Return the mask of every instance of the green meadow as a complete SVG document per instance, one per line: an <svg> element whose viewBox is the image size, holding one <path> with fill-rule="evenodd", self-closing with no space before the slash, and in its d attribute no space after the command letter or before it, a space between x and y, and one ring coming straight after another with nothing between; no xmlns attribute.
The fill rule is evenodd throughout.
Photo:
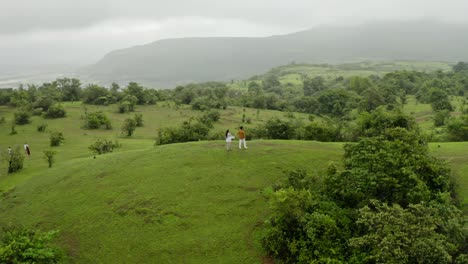
<svg viewBox="0 0 468 264"><path fill-rule="evenodd" d="M265 255L258 241L264 219L270 213L266 197L271 191L270 186L281 179L287 169L304 168L310 173L323 175L330 163L341 165L343 143L326 143L311 141L256 140L247 142L249 150L238 150L234 141L234 151L226 152L223 140L217 140L154 146L154 139L159 128L177 125L193 116L202 115L187 107L161 102L154 106L138 106L137 113L143 114L145 126L137 129L131 138L121 136L120 129L124 119L135 114L117 114L115 106L85 106L78 102L64 104L68 117L59 119L44 119L35 115L31 124L15 127L19 134L9 135L14 108L0 107L0 115L6 116L6 123L0 126L0 145L3 156L8 146L22 146L26 142L31 146L32 156L25 159L24 169L17 173L6 175L6 163L2 161L0 180L0 225L19 224L45 230L60 230L56 242L68 253L65 262L76 263L261 263ZM466 199L468 195L468 142L434 143L429 144L431 153L447 161L458 183L460 196ZM66 140L61 146L52 148L58 152L54 166L49 169L41 151L49 148L49 133L36 132L36 126L46 122L48 131L62 131ZM226 129L237 130L244 112L242 108L229 107L221 111L221 118L212 131L222 136ZM84 112L101 110L110 117L113 130L82 130ZM98 137L117 140L123 145L112 153L95 156L87 147ZM278 111L246 109L245 114L253 120L245 125L247 130L275 116L282 118L286 115ZM430 105L415 104L411 98L405 110L411 112L423 126L430 126ZM307 120L308 114L293 113L298 118Z"/></svg>

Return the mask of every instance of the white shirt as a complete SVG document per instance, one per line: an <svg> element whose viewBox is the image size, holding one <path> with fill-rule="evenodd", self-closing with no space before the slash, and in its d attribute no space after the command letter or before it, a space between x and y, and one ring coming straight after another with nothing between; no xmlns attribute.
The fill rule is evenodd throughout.
<svg viewBox="0 0 468 264"><path fill-rule="evenodd" d="M27 150L28 146L29 148L28 144L25 144L24 147L25 150Z"/></svg>
<svg viewBox="0 0 468 264"><path fill-rule="evenodd" d="M232 138L233 140L234 138L230 132L229 132L226 137L226 142L232 142Z"/></svg>

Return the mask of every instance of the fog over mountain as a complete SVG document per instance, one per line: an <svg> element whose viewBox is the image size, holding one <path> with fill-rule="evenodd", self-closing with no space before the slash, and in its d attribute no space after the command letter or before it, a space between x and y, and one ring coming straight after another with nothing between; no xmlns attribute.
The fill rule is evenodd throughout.
<svg viewBox="0 0 468 264"><path fill-rule="evenodd" d="M172 86L180 84L213 80L226 81L233 79L246 78L265 71L276 66L293 62L302 63L337 63L368 60L410 60L449 61L468 60L468 34L468 24L460 24L444 23L428 20L413 22L387 22L369 23L358 26L324 26L291 34L260 38L188 38L161 40L145 45L114 51L108 54L95 65L87 68L84 73L89 74L92 79L125 83L132 80L137 80L148 85L159 86Z"/></svg>
<svg viewBox="0 0 468 264"><path fill-rule="evenodd" d="M226 47L224 51L241 52L240 62L246 59L251 53L242 54L242 47L251 52L256 48L265 49L265 53L278 52L275 47L284 44L287 53L269 58L268 62L310 61L311 56L317 61L323 61L316 42L311 44L311 34L317 42L338 39L343 40L350 31L359 34L359 27L367 34L378 29L368 28L377 21L392 21L387 25L379 26L399 29L398 24L406 21L419 22L422 28L427 21L445 26L467 23L468 2L463 0L332 0L328 1L310 0L277 1L265 0L198 0L174 0L170 1L156 0L80 0L19 0L0 2L0 82L6 75L21 79L27 74L29 81L38 78L32 73L53 72L60 74L69 74L71 69L96 64L100 65L117 54L114 50L124 50L130 47L139 46L133 50L145 50L152 46L163 46L173 42L164 39L185 38L223 38L215 41ZM195 46L201 49L200 55L213 48L213 44L201 45L209 39L190 39L192 46L188 47L178 43L173 45L186 49L187 57L191 58ZM252 53L263 61L246 63L246 69L261 69L271 64L263 62L264 57ZM349 56L333 55L326 62L345 59L354 59L360 52L350 49L355 52ZM235 72L218 77L222 79L245 75L251 71ZM307 44L314 50L305 58L298 58ZM161 83L173 82L174 78L162 72L159 77L164 79ZM424 36L439 36L439 29L426 27L430 32ZM200 79L188 75L178 77L176 82ZM181 52L174 49L170 55L157 55L169 59ZM292 44L292 39L301 40L307 41L302 44ZM97 67L96 77L107 73ZM295 55L285 60L277 57ZM234 63L231 67L237 69L241 64ZM385 39L389 39L384 32L379 32ZM388 57L385 53L378 55L383 58ZM146 71L141 76L154 73ZM221 54L223 49L212 52ZM355 27L355 31L344 28ZM241 37L256 38L252 39L241 39ZM263 67L253 67L256 63ZM308 33L301 31L313 29ZM267 36L278 35L272 39ZM208 59L218 60L216 56ZM333 41L328 41L334 45L339 48ZM158 51L151 58L162 52ZM372 40L376 45L378 40ZM169 67L179 67L175 64Z"/></svg>

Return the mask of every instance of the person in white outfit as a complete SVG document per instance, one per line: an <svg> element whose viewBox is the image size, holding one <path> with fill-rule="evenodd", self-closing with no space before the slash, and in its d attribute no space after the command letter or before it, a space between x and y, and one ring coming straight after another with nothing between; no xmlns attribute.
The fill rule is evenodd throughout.
<svg viewBox="0 0 468 264"><path fill-rule="evenodd" d="M227 150L230 151L232 150L231 143L234 138L234 136L232 136L232 134L228 131L230 130L227 130L225 135L226 145Z"/></svg>

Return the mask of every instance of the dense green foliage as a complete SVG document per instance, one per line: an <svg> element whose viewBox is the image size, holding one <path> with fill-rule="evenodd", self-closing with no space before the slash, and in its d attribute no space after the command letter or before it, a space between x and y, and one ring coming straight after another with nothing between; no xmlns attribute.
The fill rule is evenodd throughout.
<svg viewBox="0 0 468 264"><path fill-rule="evenodd" d="M112 126L110 120L103 112L99 111L96 112L86 113L84 119L85 117L85 123L84 128L91 129L98 129L103 127L106 129L112 129Z"/></svg>
<svg viewBox="0 0 468 264"><path fill-rule="evenodd" d="M17 148L11 149L11 153L8 152L4 154L4 161L8 164L7 169L8 167L8 173L13 173L18 171L22 169L23 168L24 158L25 158L23 152L19 146L15 147Z"/></svg>
<svg viewBox="0 0 468 264"><path fill-rule="evenodd" d="M190 119L190 120L183 122L181 126L177 127L170 127L161 129L158 131L158 135L156 139L156 145L161 145L174 143L195 141L204 140L208 138L210 127L203 123L197 120Z"/></svg>
<svg viewBox="0 0 468 264"><path fill-rule="evenodd" d="M58 263L62 258L62 253L55 247L51 245L51 242L58 232L56 231L43 232L36 230L24 228L11 228L5 229L0 234L0 262L5 264L28 263L46 264L53 263Z"/></svg>
<svg viewBox="0 0 468 264"><path fill-rule="evenodd" d="M333 165L329 167L327 175L322 183L317 177L309 176L303 171L293 171L288 174L286 181L276 186L270 198L273 214L267 221L262 241L264 249L275 258L285 263L459 263L466 261L468 233L465 227L466 220L461 211L455 206L458 202L450 180L450 171L444 163L428 155L427 147L418 131L411 127L399 124L392 128L387 128L363 138L357 143L345 145L344 168L340 171ZM377 122L371 125L377 132L381 123Z"/></svg>

